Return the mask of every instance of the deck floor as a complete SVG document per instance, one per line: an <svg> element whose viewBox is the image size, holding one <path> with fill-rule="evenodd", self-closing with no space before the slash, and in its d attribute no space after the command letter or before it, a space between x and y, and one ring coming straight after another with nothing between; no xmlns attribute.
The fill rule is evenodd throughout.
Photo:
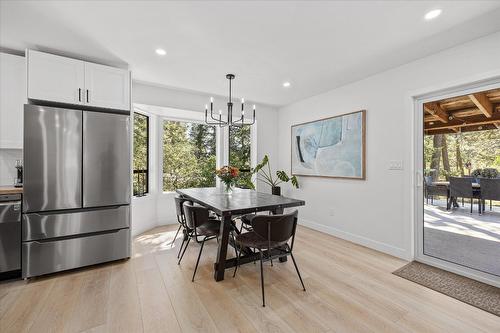
<svg viewBox="0 0 500 333"><path fill-rule="evenodd" d="M485 214L479 215L475 206L471 215L469 203L446 212L446 202L442 201L435 201L433 205L425 205L424 249L425 254L452 262L488 273L500 276L500 209L494 206L491 212L487 206Z"/></svg>
<svg viewBox="0 0 500 333"><path fill-rule="evenodd" d="M176 256L180 241L170 245L177 227L173 225L154 229L134 239L133 257L129 260L29 280L0 283L0 331L7 332L283 332L500 332L500 318L429 289L396 276L390 273L405 264L403 260L303 227L298 228L295 252L308 292L303 292L290 260L286 263L265 264L267 307L261 307L259 265L247 264L242 267L235 278L231 278L231 271L226 272L226 280L219 282L213 281L213 264L216 253L215 239L205 246L195 283L190 281L200 245L190 246L181 265L177 265Z"/></svg>

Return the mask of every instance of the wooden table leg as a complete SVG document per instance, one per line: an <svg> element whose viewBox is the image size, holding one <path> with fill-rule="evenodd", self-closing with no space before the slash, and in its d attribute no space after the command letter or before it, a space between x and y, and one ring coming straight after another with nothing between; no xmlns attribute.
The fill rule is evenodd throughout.
<svg viewBox="0 0 500 333"><path fill-rule="evenodd" d="M214 279L217 281L221 281L224 279L224 275L226 263L226 259L229 239L229 235L231 228L231 216L221 216L221 224L218 247L216 263L214 265L215 270L214 275Z"/></svg>

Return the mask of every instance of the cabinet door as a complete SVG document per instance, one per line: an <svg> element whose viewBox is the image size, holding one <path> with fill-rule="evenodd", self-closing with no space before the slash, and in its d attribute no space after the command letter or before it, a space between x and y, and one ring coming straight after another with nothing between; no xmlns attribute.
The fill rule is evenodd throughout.
<svg viewBox="0 0 500 333"><path fill-rule="evenodd" d="M84 79L84 63L83 61L30 50L28 50L28 98L32 99L64 103L77 104L82 104L83 99Z"/></svg>
<svg viewBox="0 0 500 333"><path fill-rule="evenodd" d="M130 110L130 74L128 70L90 63L85 63L85 94L84 103L90 106L107 108L125 110Z"/></svg>
<svg viewBox="0 0 500 333"><path fill-rule="evenodd" d="M83 116L83 207L93 207L126 204L130 203L130 133L129 115L126 115L84 111Z"/></svg>
<svg viewBox="0 0 500 333"><path fill-rule="evenodd" d="M0 148L13 149L23 149L23 106L26 102L26 71L25 58L20 56L12 55L4 53L0 53Z"/></svg>

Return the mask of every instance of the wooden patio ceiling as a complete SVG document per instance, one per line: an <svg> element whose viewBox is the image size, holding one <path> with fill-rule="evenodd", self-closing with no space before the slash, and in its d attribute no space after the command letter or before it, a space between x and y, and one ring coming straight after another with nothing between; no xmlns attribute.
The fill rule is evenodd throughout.
<svg viewBox="0 0 500 333"><path fill-rule="evenodd" d="M478 93L445 99L434 102L429 102L424 104L424 132L429 135L488 130L500 128L500 89L496 89Z"/></svg>

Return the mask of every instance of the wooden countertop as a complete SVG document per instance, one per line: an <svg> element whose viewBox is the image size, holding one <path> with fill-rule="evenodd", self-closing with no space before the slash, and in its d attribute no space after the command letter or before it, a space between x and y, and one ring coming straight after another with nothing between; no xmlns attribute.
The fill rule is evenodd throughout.
<svg viewBox="0 0 500 333"><path fill-rule="evenodd" d="M22 187L6 186L0 186L0 195L13 194L21 194L23 193L23 189Z"/></svg>

